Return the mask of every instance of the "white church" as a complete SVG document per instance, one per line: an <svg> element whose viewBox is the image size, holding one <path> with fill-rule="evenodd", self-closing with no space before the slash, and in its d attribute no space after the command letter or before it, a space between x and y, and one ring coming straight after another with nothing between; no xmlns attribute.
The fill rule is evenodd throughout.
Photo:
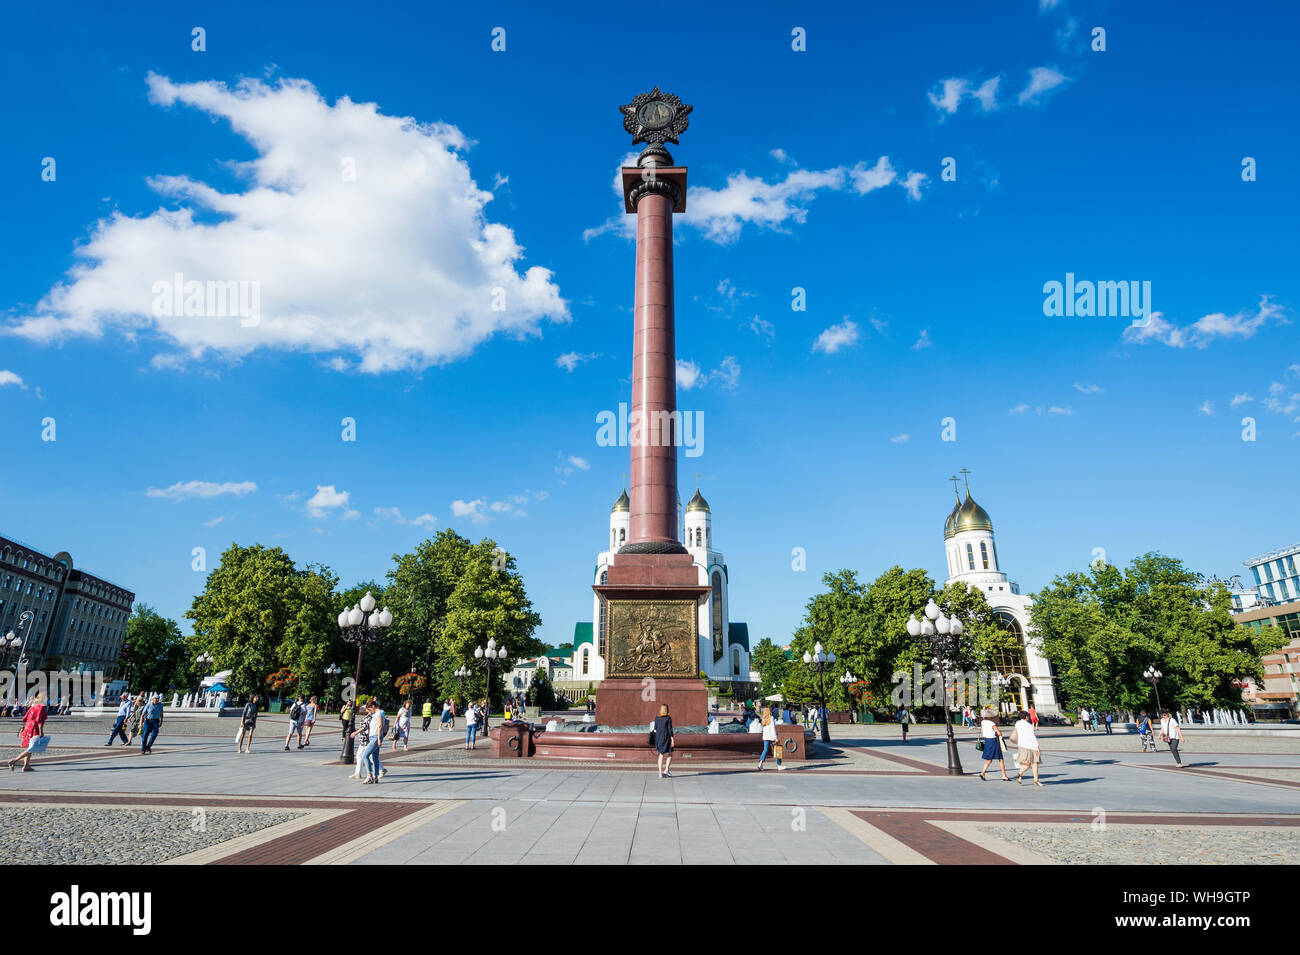
<svg viewBox="0 0 1300 955"><path fill-rule="evenodd" d="M982 591L995 616L1018 637L1020 651L1002 654L996 664L997 672L1012 682L1004 691L1011 694L1019 708L1026 709L1032 703L1040 714L1059 714L1054 677L1049 662L1040 656L1026 637L1030 630L1032 599L1020 593L1018 585L1002 571L996 547L992 522L987 512L972 499L967 482L965 501L958 491L956 502L946 521L944 534L949 577L947 583L963 582Z"/></svg>
<svg viewBox="0 0 1300 955"><path fill-rule="evenodd" d="M698 609L699 656L701 670L709 680L742 693L748 689L751 675L750 642L747 623L730 621L728 593L729 573L723 554L713 546L710 506L698 489L686 505L679 526L680 540L692 556L700 585L711 587L711 592ZM592 592L594 624L578 623L575 634L591 634L590 639L575 638L572 663L572 681L601 681L605 674L604 652L608 614L600 596ZM607 583L608 569L617 559L618 550L627 543L630 527L630 500L625 489L610 510L608 547L597 555L592 584Z"/></svg>

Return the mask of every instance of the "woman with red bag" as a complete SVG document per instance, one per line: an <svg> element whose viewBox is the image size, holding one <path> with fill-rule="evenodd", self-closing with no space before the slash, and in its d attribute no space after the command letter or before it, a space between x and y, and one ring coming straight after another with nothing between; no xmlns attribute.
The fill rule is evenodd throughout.
<svg viewBox="0 0 1300 955"><path fill-rule="evenodd" d="M43 692L38 691L24 715L23 727L20 733L20 745L23 750L22 754L8 761L10 771L14 770L16 763L23 762L23 772L32 771L30 761L34 751L44 752L49 740L43 734L43 727L46 720L48 708L45 703Z"/></svg>

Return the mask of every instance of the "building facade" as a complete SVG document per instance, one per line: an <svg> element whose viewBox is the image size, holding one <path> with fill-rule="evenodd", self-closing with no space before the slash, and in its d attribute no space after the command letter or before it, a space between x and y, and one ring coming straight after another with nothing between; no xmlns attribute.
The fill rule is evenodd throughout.
<svg viewBox="0 0 1300 955"><path fill-rule="evenodd" d="M1255 687L1251 702L1258 718L1290 718L1300 713L1300 600L1260 606L1234 614L1234 621L1257 631L1267 626L1276 626L1285 634L1289 642L1275 653L1261 657L1261 664L1264 671L1263 685Z"/></svg>
<svg viewBox="0 0 1300 955"><path fill-rule="evenodd" d="M972 499L967 484L965 501L958 494L956 502L945 523L945 545L949 578L946 583L962 582L982 592L999 623L1015 635L1019 649L1001 655L996 664L997 673L1011 681L1006 691L1013 694L1015 705L1026 709L1031 703L1042 714L1060 713L1056 684L1050 663L1039 654L1030 640L1032 599L1020 593L1019 586L1002 570L991 519L986 511Z"/></svg>
<svg viewBox="0 0 1300 955"><path fill-rule="evenodd" d="M1300 600L1300 544L1294 544L1242 562L1252 573L1259 604L1280 604Z"/></svg>
<svg viewBox="0 0 1300 955"><path fill-rule="evenodd" d="M65 551L51 556L19 540L0 536L0 635L14 634L20 639L27 637L25 651L29 669L50 669L102 671L110 681L118 675L119 661L135 594L111 582L76 568L70 555ZM20 620L26 611L33 613L29 635ZM5 664L16 663L18 652L11 653Z"/></svg>

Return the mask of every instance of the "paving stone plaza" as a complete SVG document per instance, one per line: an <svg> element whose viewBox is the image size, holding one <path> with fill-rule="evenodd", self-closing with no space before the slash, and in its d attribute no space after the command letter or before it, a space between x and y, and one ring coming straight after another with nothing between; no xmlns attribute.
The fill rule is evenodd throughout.
<svg viewBox="0 0 1300 955"><path fill-rule="evenodd" d="M378 786L360 786L337 761L339 736L324 720L307 749L284 752L285 719L271 715L260 720L252 754L235 753L233 719L167 719L152 754L141 756L138 745L103 746L111 721L69 717L51 720L49 753L32 761L36 771L0 774L0 805L12 855L43 864L516 864L918 864L925 865L1300 864L1300 739L1287 735L1232 736L1188 729L1180 771L1167 751L1143 754L1137 735L1092 733L1071 728L1043 729L1042 788L999 781L995 763L984 782L976 774L982 764L965 735L960 750L965 776L947 776L942 727L918 726L904 744L893 726L835 725L832 744L818 744L817 758L757 772L751 763L676 765L671 779L659 779L652 765L636 766L498 758L490 745L466 753L461 732L414 731L409 752L383 751L387 774Z"/></svg>

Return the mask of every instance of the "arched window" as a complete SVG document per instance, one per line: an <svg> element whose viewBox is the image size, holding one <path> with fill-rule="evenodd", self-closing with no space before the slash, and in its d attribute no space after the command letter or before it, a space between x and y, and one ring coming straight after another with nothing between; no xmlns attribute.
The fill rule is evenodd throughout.
<svg viewBox="0 0 1300 955"><path fill-rule="evenodd" d="M620 527L618 539L619 541L619 546L622 546L626 541L626 530Z"/></svg>
<svg viewBox="0 0 1300 955"><path fill-rule="evenodd" d="M738 678L740 675L740 662L741 660L739 648L733 648L732 656L733 668L733 676Z"/></svg>
<svg viewBox="0 0 1300 955"><path fill-rule="evenodd" d="M966 549L969 568L972 571L976 569L972 545L968 542L966 545Z"/></svg>
<svg viewBox="0 0 1300 955"><path fill-rule="evenodd" d="M722 594L722 580L720 572L715 570L712 575L712 616L713 658L714 662L721 659L724 649L722 645L723 621Z"/></svg>
<svg viewBox="0 0 1300 955"><path fill-rule="evenodd" d="M589 669L589 654L588 649L584 647L581 657L581 674L584 676L588 675Z"/></svg>
<svg viewBox="0 0 1300 955"><path fill-rule="evenodd" d="M981 556L983 565L983 569L988 570L989 568L989 556L986 542L981 541Z"/></svg>

